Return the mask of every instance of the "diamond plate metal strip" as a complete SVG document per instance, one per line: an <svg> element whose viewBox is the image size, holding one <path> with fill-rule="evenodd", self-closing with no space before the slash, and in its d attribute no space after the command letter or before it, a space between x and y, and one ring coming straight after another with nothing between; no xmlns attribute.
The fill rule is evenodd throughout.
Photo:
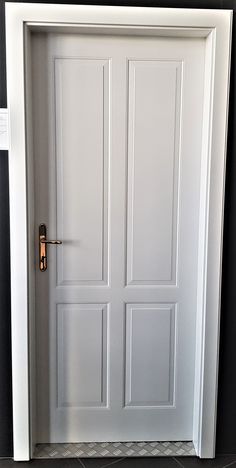
<svg viewBox="0 0 236 468"><path fill-rule="evenodd" d="M35 448L34 458L44 458L48 459L53 458L83 458L128 457L147 457L180 456L194 456L196 455L193 444L192 442L179 442L123 442L85 443L49 444L37 444Z"/></svg>

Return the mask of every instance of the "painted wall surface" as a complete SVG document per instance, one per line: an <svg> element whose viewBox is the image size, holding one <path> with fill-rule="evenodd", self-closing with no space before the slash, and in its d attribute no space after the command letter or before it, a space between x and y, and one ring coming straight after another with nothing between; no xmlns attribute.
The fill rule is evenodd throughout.
<svg viewBox="0 0 236 468"><path fill-rule="evenodd" d="M11 347L10 324L10 261L9 228L9 211L8 176L8 153L5 151L0 151L0 260L0 353L0 456L4 456L11 455L12 451L12 419L11 396ZM5 40L4 17L4 4L0 2L0 107L6 107L6 93L5 60Z"/></svg>
<svg viewBox="0 0 236 468"><path fill-rule="evenodd" d="M219 386L217 434L217 453L236 453L236 306L236 173L236 97L235 93L236 71L236 34L234 26L233 33L233 41L231 79L229 125L226 184L223 262L223 266L220 357ZM12 456L12 422L11 393L10 308L10 270L9 259L10 255L9 232L8 183L8 153L1 151L0 158L0 457ZM234 9L234 21L236 21L236 0L120 0L90 1L86 0L80 1L69 1L41 0L41 3L55 3L120 5L124 6L169 7L221 9ZM4 11L5 7L4 0L0 0L0 107L7 107L6 91Z"/></svg>

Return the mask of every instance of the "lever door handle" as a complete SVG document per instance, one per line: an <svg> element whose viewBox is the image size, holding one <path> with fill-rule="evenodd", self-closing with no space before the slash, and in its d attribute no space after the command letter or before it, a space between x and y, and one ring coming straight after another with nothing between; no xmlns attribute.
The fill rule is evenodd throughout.
<svg viewBox="0 0 236 468"><path fill-rule="evenodd" d="M47 234L46 225L42 223L39 227L39 267L42 272L46 271L47 267L47 245L50 244L54 245L58 245L62 244L62 241L58 240L47 240L46 235Z"/></svg>
<svg viewBox="0 0 236 468"><path fill-rule="evenodd" d="M62 244L62 241L58 240L50 240L42 239L41 238L40 243L45 244L49 244L58 245Z"/></svg>

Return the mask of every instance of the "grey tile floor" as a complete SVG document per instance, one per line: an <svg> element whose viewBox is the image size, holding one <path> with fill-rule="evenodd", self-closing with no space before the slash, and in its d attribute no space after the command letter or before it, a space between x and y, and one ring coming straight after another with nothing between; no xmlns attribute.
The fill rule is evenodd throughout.
<svg viewBox="0 0 236 468"><path fill-rule="evenodd" d="M236 453L235 455L219 456L212 460L201 460L196 457L179 457L133 458L123 458L119 459L115 458L105 459L98 458L82 459L70 459L32 460L29 462L15 462L10 459L0 459L0 468L16 467L19 468L28 468L32 466L34 468L196 468L200 467L211 468L227 468L229 467L236 468Z"/></svg>

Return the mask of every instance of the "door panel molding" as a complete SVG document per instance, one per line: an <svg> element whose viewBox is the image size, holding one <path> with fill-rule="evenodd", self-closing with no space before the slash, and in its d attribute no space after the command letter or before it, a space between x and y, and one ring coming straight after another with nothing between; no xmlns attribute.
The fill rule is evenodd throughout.
<svg viewBox="0 0 236 468"><path fill-rule="evenodd" d="M72 232L76 233L78 239L86 239L84 254L78 256L78 244L72 245L73 241L69 241L69 246L63 244L61 250L57 251L58 269L57 285L105 286L109 284L108 272L109 250L108 240L109 231L108 203L110 144L109 118L110 96L109 60L73 58L60 58L54 57L55 98L54 106L56 116L54 144L58 151L57 170L57 195L59 202L59 207L57 215L58 237L72 239ZM69 109L72 113L73 105L77 112L78 118L67 125L65 117ZM66 193L71 184L75 186L71 205L67 206ZM83 168L82 174L73 172L74 161L78 157ZM79 84L86 83L87 93L81 92ZM90 128L93 137L88 142L86 128ZM81 222L85 208L87 215L87 223ZM76 259L75 268L71 268L71 258ZM82 126L78 124L81 113L83 115ZM101 122L98 133L96 129L96 122ZM86 202L88 192L90 196L90 206ZM77 81L76 96L72 91ZM77 217L71 216L76 206ZM78 147L82 148L78 155ZM94 159L96 153L98 157ZM73 223L69 222L72 218Z"/></svg>
<svg viewBox="0 0 236 468"><path fill-rule="evenodd" d="M57 317L57 367L58 395L57 408L61 409L65 407L107 407L107 377L108 367L107 363L109 350L107 341L108 337L108 321L109 305L105 304L58 304L56 313ZM68 390L73 387L65 384L69 374L72 380L76 374L79 380L74 381L76 392ZM80 381L88 381L88 377L90 381L87 389L77 396ZM76 356L81 357L76 362L73 358L73 354L69 352L69 344ZM90 326L92 319L95 323L95 329ZM63 350L59 343L63 341L64 345ZM85 354L86 360L81 359Z"/></svg>
<svg viewBox="0 0 236 468"><path fill-rule="evenodd" d="M127 249L127 285L176 285L177 254L178 194L179 179L180 139L181 124L183 63L172 60L137 60L133 59L129 61L129 75L128 146L128 180ZM157 196L160 188L164 189L162 182L169 168L170 183L166 186L164 198L168 200L169 213L166 209L161 198ZM152 210L155 210L155 229L144 231L143 226L150 226L154 221L153 211L149 211L150 200L157 200ZM145 87L145 79L148 80L146 87L147 91L142 101L138 103L138 87ZM147 127L145 132L140 132L143 121L149 116L153 125ZM163 159L159 158L153 168L150 163L154 154L162 154ZM142 157L144 153L149 162L149 172L146 173ZM166 143L165 148L157 144L166 132ZM145 193L140 187L136 178L141 182L146 181L146 188ZM171 135L167 124L171 117L172 129ZM163 89L169 79L169 93ZM142 134L142 138L135 138L135 130L138 137ZM157 129L156 121L160 122ZM157 228L161 225L162 229Z"/></svg>
<svg viewBox="0 0 236 468"><path fill-rule="evenodd" d="M217 393L221 278L223 213L228 108L232 13L228 10L207 10L96 6L6 3L7 87L9 112L10 138L9 160L10 190L12 316L12 357L14 460L28 460L31 456L31 446L34 440L34 413L32 409L34 356L33 345L34 311L34 273L30 267L34 252L33 214L32 191L32 160L31 117L29 104L30 88L30 69L29 56L31 31L84 31L123 34L162 35L176 37L204 37L206 42L205 83L202 151L200 217L199 254L198 259L198 299L196 365L193 439L197 455L201 457L213 457L215 448L216 405ZM132 285L127 288L137 287Z"/></svg>
<svg viewBox="0 0 236 468"><path fill-rule="evenodd" d="M171 407L175 406L175 368L177 313L177 304L157 304L126 304L126 359L125 398L125 407ZM158 389L158 379L161 392L158 400L156 395L152 397L149 393L149 383L152 383L152 388ZM163 369L162 362L163 355L165 358L165 366ZM140 360L142 373L138 367ZM141 353L139 347L141 341ZM148 314L149 320L146 319Z"/></svg>

